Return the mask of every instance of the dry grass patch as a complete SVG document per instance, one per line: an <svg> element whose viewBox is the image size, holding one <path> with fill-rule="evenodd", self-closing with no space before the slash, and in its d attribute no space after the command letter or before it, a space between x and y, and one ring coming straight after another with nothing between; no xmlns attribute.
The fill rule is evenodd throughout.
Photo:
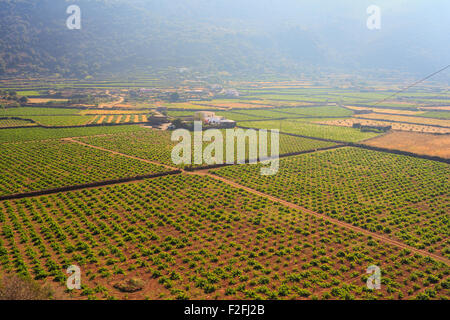
<svg viewBox="0 0 450 320"><path fill-rule="evenodd" d="M422 155L435 156L446 158L450 158L450 135L438 135L410 132L393 132L386 135L373 139L366 143L367 145L410 152Z"/></svg>

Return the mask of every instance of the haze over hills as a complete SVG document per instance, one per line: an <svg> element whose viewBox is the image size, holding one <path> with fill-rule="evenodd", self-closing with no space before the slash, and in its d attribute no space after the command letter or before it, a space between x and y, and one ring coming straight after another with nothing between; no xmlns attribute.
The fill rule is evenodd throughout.
<svg viewBox="0 0 450 320"><path fill-rule="evenodd" d="M232 0L82 0L78 1L32 0L1 0L0 5L0 76L23 74L59 74L66 77L83 77L100 73L123 73L171 67L184 67L202 72L226 71L232 74L246 74L312 72L319 70L336 70L344 72L359 70L388 70L422 74L430 73L450 63L449 21L446 16L450 9L450 4L443 0L433 1L433 7L425 1L349 1L248 0L244 1ZM82 14L82 30L68 30L65 24L67 18L66 9L70 4L79 4ZM381 30L369 30L366 26L367 17L366 8L372 4L380 6L382 15ZM448 73L439 75L447 81L450 77Z"/></svg>

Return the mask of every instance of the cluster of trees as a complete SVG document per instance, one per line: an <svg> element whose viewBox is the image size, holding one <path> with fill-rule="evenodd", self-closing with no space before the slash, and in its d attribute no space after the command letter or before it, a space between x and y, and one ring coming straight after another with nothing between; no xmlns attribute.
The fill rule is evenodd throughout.
<svg viewBox="0 0 450 320"><path fill-rule="evenodd" d="M0 90L0 107L5 106L15 106L17 107L23 104L27 103L28 100L27 97L17 95L17 92L13 90Z"/></svg>

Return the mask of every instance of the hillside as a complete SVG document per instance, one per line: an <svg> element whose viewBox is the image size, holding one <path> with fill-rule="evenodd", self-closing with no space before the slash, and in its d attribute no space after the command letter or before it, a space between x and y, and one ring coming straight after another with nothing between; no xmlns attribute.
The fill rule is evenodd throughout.
<svg viewBox="0 0 450 320"><path fill-rule="evenodd" d="M243 2L235 0L220 0L216 1L196 0L149 1L137 0L81 0L77 2L44 0L1 0L0 5L0 76L23 74L35 75L52 74L80 77L102 73L130 72L171 67L180 68L185 67L208 72L226 71L232 73L252 73L277 72L281 73L310 72L323 69L335 69L344 71L364 69L389 69L421 73L432 71L449 62L449 43L444 31L449 29L448 19L436 20L427 19L428 13L445 12L448 4L440 0L430 9L416 3L398 14L395 6L386 1L380 1L383 9L383 28L378 31L369 31L366 27L366 9L370 2L362 1L356 5L350 1L342 1L339 6L328 0L317 3L288 0L280 2L250 0ZM68 30L66 26L66 8L73 2L82 8L82 30ZM335 15L325 15L320 6L328 6Z"/></svg>

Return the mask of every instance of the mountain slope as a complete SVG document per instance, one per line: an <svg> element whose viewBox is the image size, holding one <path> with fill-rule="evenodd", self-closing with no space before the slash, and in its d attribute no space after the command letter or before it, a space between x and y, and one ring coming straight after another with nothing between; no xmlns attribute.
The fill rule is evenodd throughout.
<svg viewBox="0 0 450 320"><path fill-rule="evenodd" d="M387 0L379 1L383 10L382 30L370 31L365 27L366 9L370 1L355 2L344 0L338 4L330 0L314 1L286 0L282 1L258 0L239 1L235 0L81 0L77 1L31 0L0 0L0 75L57 73L66 76L82 77L103 72L130 72L150 68L187 67L202 71L227 71L231 73L248 73L313 71L317 68L337 68L344 71L365 68L390 69L421 73L431 71L450 61L450 47L448 39L449 22L442 15L450 7L445 1L439 0L430 8L411 0L412 6L394 6ZM68 16L65 9L71 4L80 5L82 16L82 30L68 30L65 24Z"/></svg>

